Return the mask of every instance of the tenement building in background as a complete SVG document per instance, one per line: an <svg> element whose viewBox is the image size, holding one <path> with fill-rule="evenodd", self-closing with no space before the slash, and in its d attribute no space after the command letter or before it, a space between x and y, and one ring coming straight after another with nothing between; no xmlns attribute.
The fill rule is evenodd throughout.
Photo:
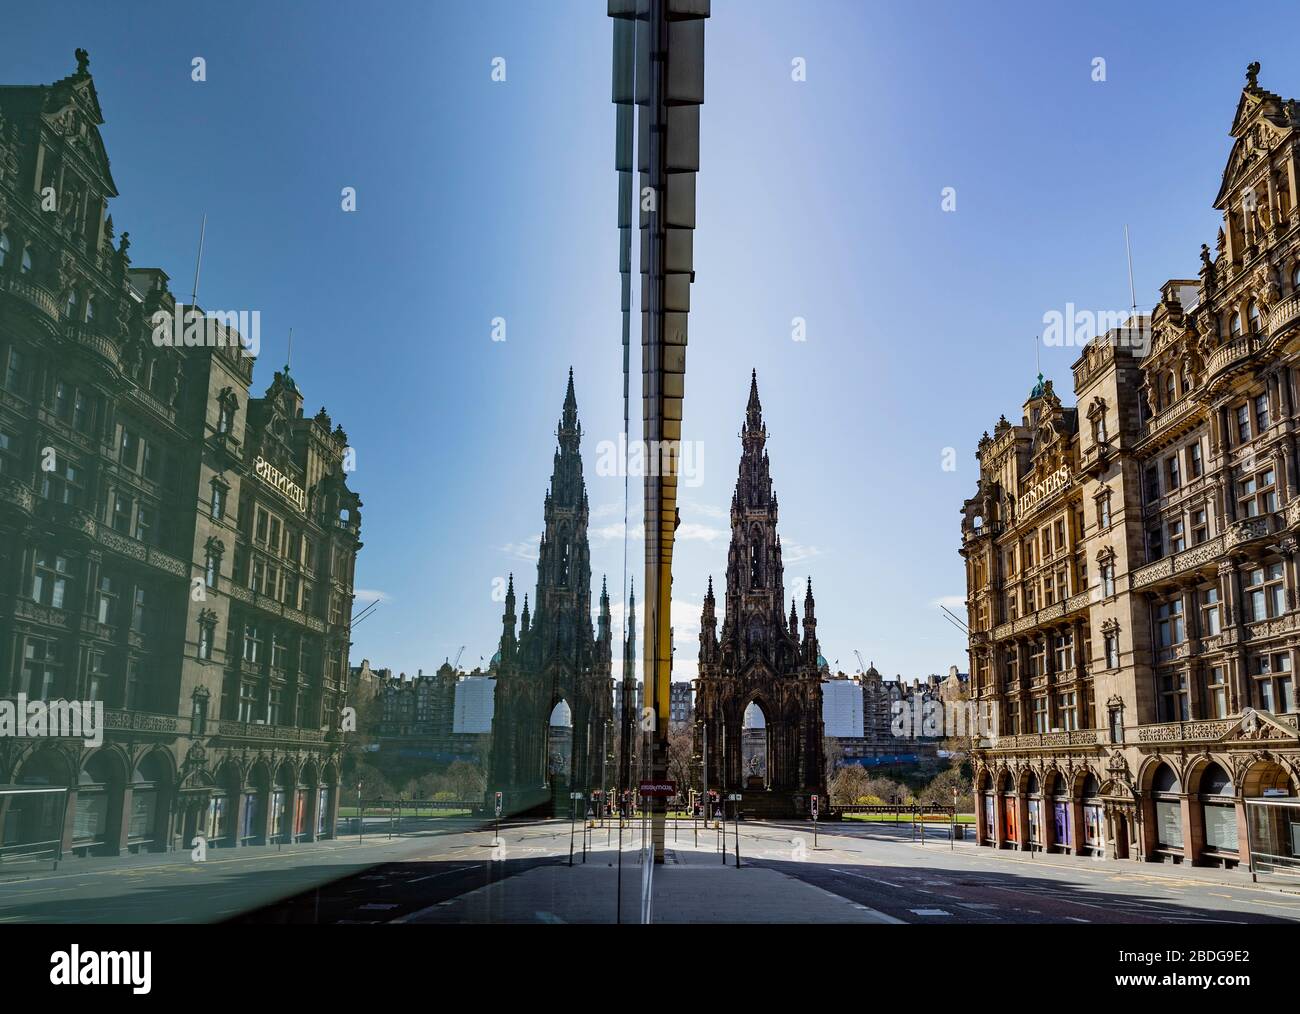
<svg viewBox="0 0 1300 1014"><path fill-rule="evenodd" d="M443 767L457 761L475 762L484 754L490 739L495 678L479 669L466 673L458 671L446 661L433 675L427 675L421 670L412 678L386 670L375 678L371 688L378 706L377 738L379 753L403 759L426 760Z"/></svg>
<svg viewBox="0 0 1300 1014"><path fill-rule="evenodd" d="M1252 64L1231 126L1232 148L1214 205L1224 216L1215 251L1202 246L1199 277L1166 282L1155 310L1090 340L1073 366L1076 407L1064 407L1048 381L1034 386L1018 425L1003 419L979 441L980 487L963 512L972 697L993 708L999 727L975 746L979 841L987 845L1243 868L1296 865L1300 770L1295 674L1300 665L1300 610L1298 606L1300 367L1300 106L1260 87Z"/></svg>
<svg viewBox="0 0 1300 1014"><path fill-rule="evenodd" d="M208 344L160 344L157 324L181 313L163 270L131 267L126 232L116 239L108 203L117 193L99 130L103 117L84 51L73 74L49 86L0 87L0 697L100 702L105 709L106 740L96 748L74 739L0 737L0 783L67 789L0 800L1 846L50 840L65 854L187 847L201 834L210 844L236 846L332 836L335 823L355 558L359 548L360 500L345 484L346 436L323 411L305 418L302 395L285 367L261 398L250 396L253 367L249 338L199 313Z"/></svg>

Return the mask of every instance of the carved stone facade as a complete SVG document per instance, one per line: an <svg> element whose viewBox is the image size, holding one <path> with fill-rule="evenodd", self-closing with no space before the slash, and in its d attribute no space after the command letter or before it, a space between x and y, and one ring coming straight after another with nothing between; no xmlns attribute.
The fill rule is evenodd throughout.
<svg viewBox="0 0 1300 1014"><path fill-rule="evenodd" d="M784 610L784 576L780 539L777 533L778 501L772 489L763 419L755 374L752 378L745 420L741 433L742 453L731 509L732 537L729 549L722 630L718 632L714 591L710 577L703 608L695 714L695 754L703 757L707 738L708 787L742 795L741 809L762 816L784 817L807 816L812 795L826 796L821 682L825 663L819 654L811 579L805 589L802 637L794 600L787 619ZM743 758L742 733L745 712L752 703L763 711L766 742L766 769L761 777L748 778Z"/></svg>
<svg viewBox="0 0 1300 1014"><path fill-rule="evenodd" d="M1297 793L1300 779L1295 673L1300 667L1300 617L1295 553L1300 522L1296 440L1300 430L1300 115L1296 103L1261 89L1253 64L1231 128L1232 148L1215 205L1224 215L1215 253L1203 245L1199 278L1168 281L1153 312L1091 339L1072 368L1078 408L1065 408L1040 376L1017 426L1003 419L979 441L980 487L962 509L973 698L993 705L1001 727L975 751L980 842L1232 867L1248 862L1247 799Z"/></svg>
<svg viewBox="0 0 1300 1014"><path fill-rule="evenodd" d="M158 321L176 319L177 307L164 270L131 267L126 232L116 241L107 202L117 194L98 128L104 121L85 52L78 51L78 71L49 86L0 87L0 696L103 702L108 730L104 746L89 750L77 740L0 739L0 783L67 785L66 820L57 831L64 854L171 848L204 834L213 846L314 839L334 832L355 556L360 548L360 500L345 484L346 435L323 412L305 418L302 397L286 365L260 399L250 396L254 362L239 334L222 323L208 328L216 344L159 344ZM199 311L180 323L209 327Z"/></svg>

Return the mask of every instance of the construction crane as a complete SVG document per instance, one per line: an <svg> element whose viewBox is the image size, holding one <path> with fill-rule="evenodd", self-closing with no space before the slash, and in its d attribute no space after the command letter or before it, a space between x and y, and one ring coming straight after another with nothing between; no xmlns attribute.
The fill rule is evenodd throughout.
<svg viewBox="0 0 1300 1014"><path fill-rule="evenodd" d="M456 658L452 665L452 670L458 670L459 663L465 649L465 645L462 645L459 650Z"/></svg>
<svg viewBox="0 0 1300 1014"><path fill-rule="evenodd" d="M859 673L865 673L867 667L866 666L860 651L854 648L854 652L859 662Z"/></svg>

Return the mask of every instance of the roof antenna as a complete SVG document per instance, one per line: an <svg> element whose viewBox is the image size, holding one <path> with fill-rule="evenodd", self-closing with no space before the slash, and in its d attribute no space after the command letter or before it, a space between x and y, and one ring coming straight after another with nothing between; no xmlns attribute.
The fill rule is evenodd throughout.
<svg viewBox="0 0 1300 1014"><path fill-rule="evenodd" d="M202 219L200 239L196 263L196 267L190 305L196 306L197 295L206 229L206 211Z"/></svg>
<svg viewBox="0 0 1300 1014"><path fill-rule="evenodd" d="M1126 251L1128 267L1128 276L1130 288L1131 304L1131 310L1130 327L1137 316L1137 308L1135 290L1133 276L1133 271L1130 242L1129 237L1129 228L1126 223L1124 228Z"/></svg>

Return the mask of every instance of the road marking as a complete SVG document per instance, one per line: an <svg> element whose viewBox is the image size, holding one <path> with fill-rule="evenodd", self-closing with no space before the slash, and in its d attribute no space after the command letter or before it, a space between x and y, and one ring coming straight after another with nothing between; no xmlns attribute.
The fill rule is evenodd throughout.
<svg viewBox="0 0 1300 1014"><path fill-rule="evenodd" d="M931 917L945 917L952 916L950 912L940 909L911 909L910 911L918 916Z"/></svg>

